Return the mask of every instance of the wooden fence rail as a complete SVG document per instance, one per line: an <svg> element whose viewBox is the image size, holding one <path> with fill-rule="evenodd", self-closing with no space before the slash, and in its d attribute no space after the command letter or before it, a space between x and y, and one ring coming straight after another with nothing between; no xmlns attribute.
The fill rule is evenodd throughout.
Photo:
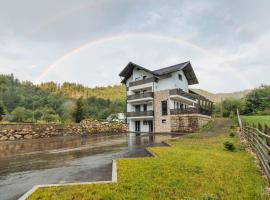
<svg viewBox="0 0 270 200"><path fill-rule="evenodd" d="M242 121L238 111L237 111L239 126L240 126L242 135L247 141L256 154L265 173L267 177L269 182L270 182L270 128L266 125L262 126L260 123L256 124L247 124L246 122Z"/></svg>

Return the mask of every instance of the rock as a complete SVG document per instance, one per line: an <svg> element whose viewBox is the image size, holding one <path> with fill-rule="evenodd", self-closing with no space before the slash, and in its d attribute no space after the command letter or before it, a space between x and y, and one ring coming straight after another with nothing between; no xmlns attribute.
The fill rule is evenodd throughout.
<svg viewBox="0 0 270 200"><path fill-rule="evenodd" d="M15 140L15 137L14 136L10 136L9 139L9 140L13 140L11 141Z"/></svg>
<svg viewBox="0 0 270 200"><path fill-rule="evenodd" d="M32 135L24 135L24 139L32 139Z"/></svg>
<svg viewBox="0 0 270 200"><path fill-rule="evenodd" d="M19 135L17 134L13 136L17 139L21 139L22 137L22 135Z"/></svg>
<svg viewBox="0 0 270 200"><path fill-rule="evenodd" d="M0 141L3 141L8 140L8 137L6 136L2 136L0 139Z"/></svg>
<svg viewBox="0 0 270 200"><path fill-rule="evenodd" d="M34 137L35 138L39 138L41 136L38 134L34 134L33 138Z"/></svg>

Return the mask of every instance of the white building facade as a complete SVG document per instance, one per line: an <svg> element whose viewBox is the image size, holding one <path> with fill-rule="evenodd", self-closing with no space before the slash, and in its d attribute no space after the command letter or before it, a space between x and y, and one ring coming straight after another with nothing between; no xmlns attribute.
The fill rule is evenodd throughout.
<svg viewBox="0 0 270 200"><path fill-rule="evenodd" d="M206 117L208 120L211 113L212 107L212 102L205 98L189 90L189 85L197 84L198 82L197 78L189 61L187 62L164 68L158 70L152 71L138 65L130 62L122 71L119 75L122 77L122 83L126 85L127 97L127 114L126 112L128 126L130 132L177 132L181 131L180 125L181 119L175 118L180 116L187 117Z"/></svg>

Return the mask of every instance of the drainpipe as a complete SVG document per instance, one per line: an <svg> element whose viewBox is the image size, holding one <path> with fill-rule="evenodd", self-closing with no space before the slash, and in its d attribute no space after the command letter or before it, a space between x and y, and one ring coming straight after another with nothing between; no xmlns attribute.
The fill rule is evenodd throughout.
<svg viewBox="0 0 270 200"><path fill-rule="evenodd" d="M154 81L153 83L152 89L153 95L153 103L152 101L153 107L153 133L155 133L155 106L154 101L155 103L155 100L154 96L155 98L154 93Z"/></svg>

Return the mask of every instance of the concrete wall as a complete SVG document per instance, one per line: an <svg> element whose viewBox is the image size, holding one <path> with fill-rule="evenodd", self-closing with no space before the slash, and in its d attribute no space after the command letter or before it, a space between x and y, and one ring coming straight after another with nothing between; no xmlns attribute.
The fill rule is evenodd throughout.
<svg viewBox="0 0 270 200"><path fill-rule="evenodd" d="M212 117L204 115L198 114L188 114L184 115L171 115L171 131L174 132L194 132L208 123L211 118Z"/></svg>
<svg viewBox="0 0 270 200"><path fill-rule="evenodd" d="M154 116L154 132L170 132L171 130L170 113L169 106L170 108L169 101L169 91L167 90L163 90L165 91L158 91L154 93ZM164 116L162 116L161 107L161 101L167 101L167 111L168 115ZM162 120L166 120L166 122L162 124Z"/></svg>

